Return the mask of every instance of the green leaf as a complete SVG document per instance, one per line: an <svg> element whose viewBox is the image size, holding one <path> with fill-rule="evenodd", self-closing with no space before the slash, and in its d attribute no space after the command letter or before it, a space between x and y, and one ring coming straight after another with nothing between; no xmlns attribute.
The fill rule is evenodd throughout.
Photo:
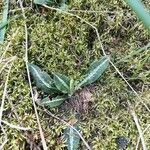
<svg viewBox="0 0 150 150"><path fill-rule="evenodd" d="M126 0L126 1L128 4L133 10L139 18L148 29L150 32L150 13L149 12L145 7L141 1L142 0Z"/></svg>
<svg viewBox="0 0 150 150"><path fill-rule="evenodd" d="M60 4L60 8L58 8L64 11L66 11L68 9L68 5L66 4L67 0L61 0Z"/></svg>
<svg viewBox="0 0 150 150"><path fill-rule="evenodd" d="M8 23L8 21L4 22L0 22L0 30L2 30Z"/></svg>
<svg viewBox="0 0 150 150"><path fill-rule="evenodd" d="M71 127L67 127L64 131L64 138L66 142L67 148L69 150L77 150L79 146L80 138L78 134L77 135L76 131L74 131ZM78 124L77 123L72 126L77 130L79 130Z"/></svg>
<svg viewBox="0 0 150 150"><path fill-rule="evenodd" d="M49 0L34 0L34 3L36 4L43 5L41 4L45 5L43 4L47 5Z"/></svg>
<svg viewBox="0 0 150 150"><path fill-rule="evenodd" d="M57 87L57 89L63 93L69 93L70 91L70 85L69 87L70 83L70 79L66 76L58 73L53 73L55 86Z"/></svg>
<svg viewBox="0 0 150 150"><path fill-rule="evenodd" d="M108 56L105 56L103 57L99 60L94 61L90 66L88 70L84 76L83 80L78 84L76 89L78 89L83 86L90 84L96 81L102 74L106 69L108 67L109 63L109 61Z"/></svg>
<svg viewBox="0 0 150 150"><path fill-rule="evenodd" d="M0 30L1 30L5 28L7 24L8 25L11 21L15 21L17 18L22 17L22 14L18 15L16 15L12 17L8 20L7 20L0 22ZM0 32L1 32L2 31L0 31Z"/></svg>
<svg viewBox="0 0 150 150"><path fill-rule="evenodd" d="M7 18L8 14L9 2L9 0L6 0L2 2L4 3L3 6L4 4L3 10L3 14L1 22L1 23L0 27L1 25L2 27L0 30L0 41L1 45L4 41L4 40L6 29L7 20L8 16Z"/></svg>
<svg viewBox="0 0 150 150"><path fill-rule="evenodd" d="M68 98L63 96L60 96L56 97L51 100L50 99L49 97L44 98L41 102L40 105L42 105L47 106L51 108L56 107L62 104L62 103Z"/></svg>
<svg viewBox="0 0 150 150"><path fill-rule="evenodd" d="M70 89L69 96L72 96L75 91L75 81L72 79L70 79Z"/></svg>
<svg viewBox="0 0 150 150"><path fill-rule="evenodd" d="M42 71L41 70L39 67L33 64L28 64L29 70L35 81L36 82L36 86L43 91L47 93L53 93L57 91L57 88L55 87L53 79L49 76L46 72Z"/></svg>
<svg viewBox="0 0 150 150"><path fill-rule="evenodd" d="M51 4L56 2L54 1L56 0L34 0L34 3L40 5L47 5L51 3Z"/></svg>

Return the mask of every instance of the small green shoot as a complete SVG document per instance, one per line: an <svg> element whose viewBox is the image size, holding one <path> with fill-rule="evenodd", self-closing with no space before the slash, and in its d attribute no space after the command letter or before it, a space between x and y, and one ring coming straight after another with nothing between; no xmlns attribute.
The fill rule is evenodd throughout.
<svg viewBox="0 0 150 150"><path fill-rule="evenodd" d="M69 150L77 150L79 147L80 138L78 134L72 129L74 128L68 127L64 130L64 138L66 142L67 148ZM79 130L79 128L78 123L76 123L72 126L77 130Z"/></svg>
<svg viewBox="0 0 150 150"><path fill-rule="evenodd" d="M90 66L87 72L79 81L75 81L66 76L59 73L52 73L51 76L47 74L47 73L43 71L37 66L33 64L28 64L29 70L35 81L37 88L41 89L44 92L48 94L52 94L54 93L60 95L64 95L61 97L57 97L51 100L50 101L49 97L44 98L41 102L42 105L49 106L50 108L58 106L62 104L67 98L72 96L78 89L87 85L91 84L97 80L107 68L109 64L109 59L106 55L99 60L94 61Z"/></svg>

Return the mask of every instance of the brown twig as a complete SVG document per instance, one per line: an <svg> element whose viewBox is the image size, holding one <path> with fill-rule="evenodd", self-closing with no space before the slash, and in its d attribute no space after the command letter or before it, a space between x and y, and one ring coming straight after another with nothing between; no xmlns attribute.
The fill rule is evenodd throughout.
<svg viewBox="0 0 150 150"><path fill-rule="evenodd" d="M142 144L143 150L147 150L144 138L143 132L140 125L139 120L136 114L134 109L129 101L128 102L129 110L131 115L132 115L133 118L135 123L138 130L139 136Z"/></svg>
<svg viewBox="0 0 150 150"><path fill-rule="evenodd" d="M141 138L139 137L137 141L136 148L135 150L138 150L140 141ZM143 130L143 134L150 128L150 124Z"/></svg>

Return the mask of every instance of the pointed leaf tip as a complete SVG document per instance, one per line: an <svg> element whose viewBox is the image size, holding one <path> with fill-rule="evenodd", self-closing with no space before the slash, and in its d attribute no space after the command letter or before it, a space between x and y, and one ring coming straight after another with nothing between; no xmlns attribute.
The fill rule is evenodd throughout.
<svg viewBox="0 0 150 150"><path fill-rule="evenodd" d="M40 105L47 106L51 108L56 107L57 107L63 103L67 98L68 97L62 96L58 96L56 97L51 100L50 99L49 97L44 98L40 103Z"/></svg>
<svg viewBox="0 0 150 150"><path fill-rule="evenodd" d="M90 66L87 72L84 76L83 80L80 80L82 81L78 84L77 89L81 87L92 83L96 81L102 74L107 68L109 64L109 57L107 56L102 57L100 60L98 60L94 61Z"/></svg>
<svg viewBox="0 0 150 150"><path fill-rule="evenodd" d="M36 86L44 92L49 93L53 93L57 91L56 87L55 87L53 79L45 72L43 71L37 66L33 64L28 64L28 67L30 72L34 79L36 83Z"/></svg>
<svg viewBox="0 0 150 150"><path fill-rule="evenodd" d="M59 73L53 73L55 86L56 86L58 90L59 90L63 93L69 93L70 91L70 79L66 76Z"/></svg>

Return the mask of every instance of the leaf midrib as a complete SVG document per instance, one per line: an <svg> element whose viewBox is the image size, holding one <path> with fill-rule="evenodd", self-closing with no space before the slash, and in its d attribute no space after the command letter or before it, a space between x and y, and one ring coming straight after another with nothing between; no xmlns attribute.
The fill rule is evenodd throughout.
<svg viewBox="0 0 150 150"><path fill-rule="evenodd" d="M46 104L54 102L59 102L65 100L63 98L61 99L55 100L51 100L50 102L50 100L46 102L43 102L43 104Z"/></svg>
<svg viewBox="0 0 150 150"><path fill-rule="evenodd" d="M73 131L70 127L70 132L69 136L70 142L70 149L73 150L73 144L74 146L73 142L74 140L73 136L74 138L73 133Z"/></svg>
<svg viewBox="0 0 150 150"><path fill-rule="evenodd" d="M31 66L39 78L41 82L42 80L42 82L46 87L51 88L51 86L47 83L43 80L45 79L42 79L38 72L35 68Z"/></svg>
<svg viewBox="0 0 150 150"><path fill-rule="evenodd" d="M69 89L69 87L64 80L63 81L60 77L56 75L56 76L61 83L64 83L62 84L65 88Z"/></svg>
<svg viewBox="0 0 150 150"><path fill-rule="evenodd" d="M79 85L79 86L83 84L88 80L94 75L96 74L96 73L102 65L104 65L106 61L109 61L107 59L104 61L97 67L83 80Z"/></svg>

